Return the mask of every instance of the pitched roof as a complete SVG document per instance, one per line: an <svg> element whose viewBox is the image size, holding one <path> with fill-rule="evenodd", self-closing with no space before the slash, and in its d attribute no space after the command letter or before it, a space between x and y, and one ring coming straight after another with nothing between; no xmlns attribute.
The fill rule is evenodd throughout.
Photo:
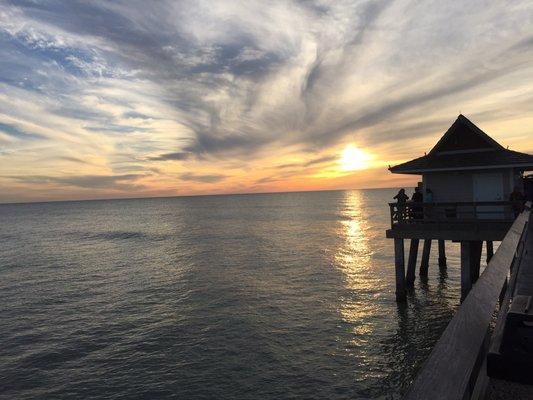
<svg viewBox="0 0 533 400"><path fill-rule="evenodd" d="M463 115L459 115L457 119L427 155L389 168L392 173L417 174L433 171L443 171L477 169L505 167L514 167L526 170L533 169L533 155L508 150L491 138Z"/></svg>

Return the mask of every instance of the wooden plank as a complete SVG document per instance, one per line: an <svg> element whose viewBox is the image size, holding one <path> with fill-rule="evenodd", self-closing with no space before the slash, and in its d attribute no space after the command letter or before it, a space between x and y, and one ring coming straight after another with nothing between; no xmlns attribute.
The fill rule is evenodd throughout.
<svg viewBox="0 0 533 400"><path fill-rule="evenodd" d="M488 327L502 287L512 261L529 212L524 212L517 218L487 267L447 327L426 361L422 369L408 391L404 398L408 400L418 399L423 400L462 400L468 398L477 374L478 361L480 352L484 344Z"/></svg>
<svg viewBox="0 0 533 400"><path fill-rule="evenodd" d="M533 235L532 216L531 212L528 224L524 232L515 254L515 258L511 270L511 277L508 285L504 285L505 290L503 298L500 293L500 309L492 336L487 359L487 371L491 377L491 381L495 378L509 378L509 375L517 376L511 371L520 364L514 359L509 360L501 355L503 337L506 324L507 315L510 307L511 299L517 293L517 278L522 270L530 270L533 266L533 259L527 259L529 252L531 258L533 254ZM528 282L527 290L531 290L531 285L533 282ZM528 253L526 246L530 247ZM525 370L530 371L526 367Z"/></svg>
<svg viewBox="0 0 533 400"><path fill-rule="evenodd" d="M413 286L415 279L416 263L418 251L419 243L419 239L411 239L410 246L408 262L406 278L406 286Z"/></svg>
<svg viewBox="0 0 533 400"><path fill-rule="evenodd" d="M515 291L514 295L533 296L533 217L530 217L528 225L528 231L524 241L523 248L521 253L520 266L517 273L517 277Z"/></svg>

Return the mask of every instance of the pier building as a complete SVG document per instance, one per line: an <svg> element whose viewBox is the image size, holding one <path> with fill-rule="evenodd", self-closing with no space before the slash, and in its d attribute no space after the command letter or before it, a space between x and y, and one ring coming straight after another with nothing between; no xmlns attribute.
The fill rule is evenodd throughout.
<svg viewBox="0 0 533 400"><path fill-rule="evenodd" d="M461 242L461 294L463 300L479 277L482 246L486 242L487 262L493 256L493 241L502 241L521 209L523 201L509 201L513 192L524 193L530 182L524 178L524 172L533 170L533 156L506 148L489 136L462 114L455 121L431 150L423 156L389 168L391 173L421 175L418 186L425 198L425 202L390 203L391 228L386 231L386 237L394 239L396 278L396 297L399 302L406 300L406 287L412 286L415 280L419 243L423 239L423 247L419 273L422 278L427 277L432 240L438 242L439 266L446 269L446 241ZM404 243L405 239L410 240L407 267L405 269Z"/></svg>

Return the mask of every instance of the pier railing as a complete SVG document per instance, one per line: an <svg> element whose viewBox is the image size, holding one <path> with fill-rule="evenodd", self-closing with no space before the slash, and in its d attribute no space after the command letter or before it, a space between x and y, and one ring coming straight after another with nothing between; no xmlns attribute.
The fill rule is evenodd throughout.
<svg viewBox="0 0 533 400"><path fill-rule="evenodd" d="M450 202L428 203L415 202L397 203L389 203L391 223L391 228L399 227L431 225L446 223L461 224L467 224L475 222L496 222L513 221L515 217L523 208L523 203L519 202L503 201L494 201L492 202Z"/></svg>
<svg viewBox="0 0 533 400"><path fill-rule="evenodd" d="M450 322L405 396L404 400L426 399L439 400L458 400L482 398L487 379L485 371L486 367L486 357L490 340L489 325L499 300L502 301L507 287L507 277L509 272L519 261L529 227L531 203L528 203L522 213L518 216L505 236L499 247L482 274ZM500 312L505 312L504 306Z"/></svg>

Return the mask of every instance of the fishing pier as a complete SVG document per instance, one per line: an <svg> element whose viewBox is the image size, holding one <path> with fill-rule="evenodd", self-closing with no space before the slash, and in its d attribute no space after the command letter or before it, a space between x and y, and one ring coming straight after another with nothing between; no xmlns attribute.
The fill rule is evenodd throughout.
<svg viewBox="0 0 533 400"><path fill-rule="evenodd" d="M517 193L522 194L531 180L524 179L524 172L533 170L533 155L507 150L461 114L456 120L432 149L424 156L390 168L390 172L397 174L422 175L422 180L416 188L422 201L400 201L390 204L391 228L386 231L386 237L394 240L396 279L396 297L398 301L406 301L406 289L414 285L420 240L424 240L419 275L423 277L427 276L432 241L438 241L439 267L446 268L445 241L461 242L461 298L465 298L479 277L482 247L485 242L488 261L493 256L493 241L502 241L523 206L523 200L508 201ZM405 265L404 240L410 240L407 269Z"/></svg>
<svg viewBox="0 0 533 400"><path fill-rule="evenodd" d="M396 287L397 302L407 302L406 292L415 284L417 265L420 279L427 278L432 244L437 243L439 269L447 268L446 241L460 242L461 305L434 348L406 395L405 399L533 399L533 217L530 203L524 200L533 190L533 180L526 177L524 172L533 170L533 156L504 148L461 114L429 153L424 156L390 168L391 173L422 175L422 180L416 188L417 197L408 202L404 193L398 193L398 202L389 204L391 227L386 232L386 237L394 240ZM487 265L480 275L482 248L486 246ZM417 263L420 241L423 241L421 260ZM410 241L406 267L405 241ZM494 242L500 242L495 252ZM495 314L498 320L491 325Z"/></svg>
<svg viewBox="0 0 533 400"><path fill-rule="evenodd" d="M525 209L515 220L494 255L446 328L403 399L410 400L459 400L468 399L491 400L533 399L533 216L531 212L531 203L527 203ZM497 315L495 326L492 322L495 314Z"/></svg>

